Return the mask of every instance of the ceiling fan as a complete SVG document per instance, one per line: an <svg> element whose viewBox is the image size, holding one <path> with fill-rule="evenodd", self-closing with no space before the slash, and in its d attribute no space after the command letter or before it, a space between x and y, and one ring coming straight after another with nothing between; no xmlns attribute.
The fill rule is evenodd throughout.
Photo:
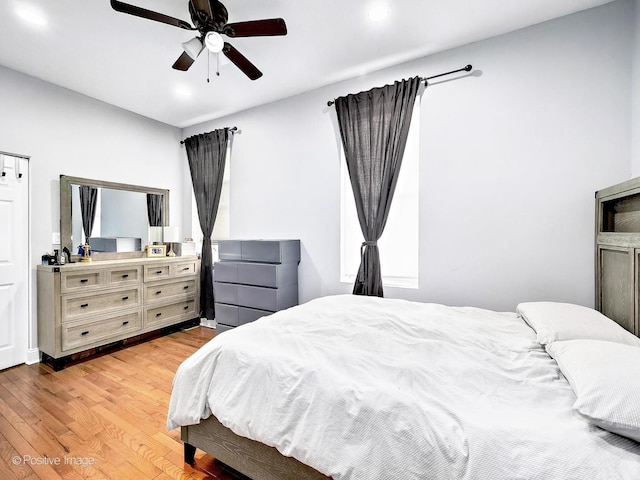
<svg viewBox="0 0 640 480"><path fill-rule="evenodd" d="M286 22L281 18L266 19L233 23L228 23L228 12L224 5L216 0L188 0L188 8L194 26L185 21L140 7L124 3L117 0L111 0L111 6L116 11L144 18L189 30L198 31L199 35L183 44L184 51L173 65L174 69L185 71L192 65L200 53L205 47L212 52L217 53L221 52L244 73L252 80L256 80L262 76L262 72L234 47L222 39L222 34L231 37L278 36L287 34Z"/></svg>

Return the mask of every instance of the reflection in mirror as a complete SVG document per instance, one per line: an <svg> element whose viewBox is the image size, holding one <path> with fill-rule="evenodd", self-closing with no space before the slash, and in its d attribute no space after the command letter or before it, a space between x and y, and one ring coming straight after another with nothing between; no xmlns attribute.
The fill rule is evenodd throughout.
<svg viewBox="0 0 640 480"><path fill-rule="evenodd" d="M76 251L78 246L89 242L93 251L98 252L114 251L113 248L117 248L117 252L141 251L144 245L148 244L148 236L149 228L147 216L147 209L146 194L142 193L104 188L97 188L97 198L94 221L91 233L91 240L87 242L83 225L82 215L75 215L81 211L79 185L72 185L72 230L71 241ZM108 239L117 239L117 242L109 242Z"/></svg>
<svg viewBox="0 0 640 480"><path fill-rule="evenodd" d="M79 246L87 242L85 231L89 227L91 231L89 241L93 254L107 258L121 258L141 256L145 246L161 239L149 237L151 232L168 223L169 194L168 190L73 177L61 176L60 181L61 215L61 245L68 247L72 254L78 253ZM92 207L95 211L93 223L90 227L83 224L81 194L81 186L88 187L96 191L95 202ZM85 210L87 207L85 198Z"/></svg>

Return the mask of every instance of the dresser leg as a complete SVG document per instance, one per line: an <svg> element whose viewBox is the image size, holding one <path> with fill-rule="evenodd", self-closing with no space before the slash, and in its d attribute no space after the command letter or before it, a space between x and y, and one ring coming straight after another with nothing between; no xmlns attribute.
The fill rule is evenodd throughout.
<svg viewBox="0 0 640 480"><path fill-rule="evenodd" d="M54 358L45 353L42 353L42 362L47 364L51 366L55 372L63 370L69 358L67 357Z"/></svg>

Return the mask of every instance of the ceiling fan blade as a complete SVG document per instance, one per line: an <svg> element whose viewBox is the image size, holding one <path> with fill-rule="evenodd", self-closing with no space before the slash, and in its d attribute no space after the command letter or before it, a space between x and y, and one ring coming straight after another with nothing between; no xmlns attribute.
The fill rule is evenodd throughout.
<svg viewBox="0 0 640 480"><path fill-rule="evenodd" d="M196 11L203 11L208 15L210 19L214 16L213 15L211 8L210 1L208 0L190 0L192 4L192 5Z"/></svg>
<svg viewBox="0 0 640 480"><path fill-rule="evenodd" d="M232 23L225 26L222 33L230 37L242 37L265 36L272 36L287 35L287 28L284 19L280 18L275 18L273 19L269 19Z"/></svg>
<svg viewBox="0 0 640 480"><path fill-rule="evenodd" d="M183 52L173 65L172 68L177 70L186 71L191 67L195 60L185 52Z"/></svg>
<svg viewBox="0 0 640 480"><path fill-rule="evenodd" d="M225 41L224 45L223 52L228 59L233 63L244 73L252 80L255 80L259 78L263 75L261 71L254 65L236 49L231 45Z"/></svg>
<svg viewBox="0 0 640 480"><path fill-rule="evenodd" d="M185 21L173 17L132 5L116 0L111 0L111 5L114 10L118 12L125 13L163 23L171 25L188 30L197 30Z"/></svg>

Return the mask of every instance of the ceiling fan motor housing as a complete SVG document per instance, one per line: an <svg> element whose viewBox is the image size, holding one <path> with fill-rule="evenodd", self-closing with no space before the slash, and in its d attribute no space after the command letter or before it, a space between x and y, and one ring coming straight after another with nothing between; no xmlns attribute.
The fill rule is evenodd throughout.
<svg viewBox="0 0 640 480"><path fill-rule="evenodd" d="M194 2L189 1L188 3L189 13L194 24L203 35L212 30L220 33L228 20L228 12L225 6L220 2L216 0L202 0L198 3L207 2L210 12L198 9L194 6Z"/></svg>

